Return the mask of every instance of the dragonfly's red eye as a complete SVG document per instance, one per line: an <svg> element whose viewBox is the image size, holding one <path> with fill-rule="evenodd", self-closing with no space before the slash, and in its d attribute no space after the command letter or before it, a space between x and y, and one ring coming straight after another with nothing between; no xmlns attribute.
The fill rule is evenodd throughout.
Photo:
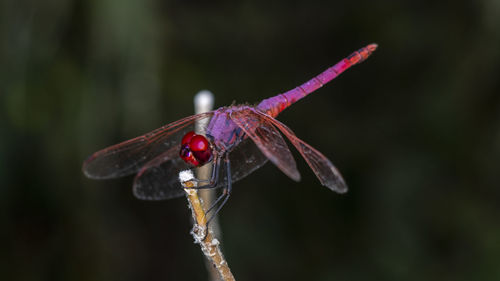
<svg viewBox="0 0 500 281"><path fill-rule="evenodd" d="M189 148L189 145L186 144L181 146L180 154L179 154L182 160L183 159L185 162L194 166L199 166L199 163Z"/></svg>
<svg viewBox="0 0 500 281"><path fill-rule="evenodd" d="M195 134L194 132L189 132L182 138L181 144L180 157L186 162L194 166L201 166L212 160L213 156L212 150L209 142L204 136Z"/></svg>
<svg viewBox="0 0 500 281"><path fill-rule="evenodd" d="M186 133L182 139L181 144L182 145L188 144L190 141L192 137L196 135L194 131L189 131L191 132Z"/></svg>
<svg viewBox="0 0 500 281"><path fill-rule="evenodd" d="M205 151L209 149L210 147L208 141L204 136L200 135L195 135L190 139L189 144L189 146L192 151Z"/></svg>

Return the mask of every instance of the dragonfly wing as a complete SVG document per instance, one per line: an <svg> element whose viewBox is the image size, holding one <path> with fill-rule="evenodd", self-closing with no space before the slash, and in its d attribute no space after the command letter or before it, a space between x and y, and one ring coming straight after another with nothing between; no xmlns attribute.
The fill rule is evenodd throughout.
<svg viewBox="0 0 500 281"><path fill-rule="evenodd" d="M214 112L210 112L189 116L164 126L144 135L109 147L92 154L84 163L82 168L85 175L90 178L99 179L106 179L120 177L130 175L136 173L147 163L171 148L178 146L184 133L187 132L186 128L192 128L195 121L211 117Z"/></svg>
<svg viewBox="0 0 500 281"><path fill-rule="evenodd" d="M254 109L246 108L231 112L231 118L253 141L264 155L289 177L296 181L300 181L300 174L297 169L296 163L285 141L279 132L269 120L256 113Z"/></svg>
<svg viewBox="0 0 500 281"><path fill-rule="evenodd" d="M180 184L178 176L180 171L192 168L178 156L180 147L176 146L172 147L144 165L135 178L133 186L134 195L138 198L144 200L158 200L169 199L179 197L185 194L182 185Z"/></svg>
<svg viewBox="0 0 500 281"><path fill-rule="evenodd" d="M245 138L240 144L231 151L229 155L229 159L231 164L231 180L233 183L247 176L254 171L261 167L266 163L267 163L268 159L260 150L253 141L249 138ZM218 188L227 186L227 180L226 169L221 168L220 173L220 179L216 187Z"/></svg>
<svg viewBox="0 0 500 281"><path fill-rule="evenodd" d="M301 154L322 184L323 185L338 193L343 193L347 192L347 186L339 171L337 169L324 155L297 137L286 125L275 119L261 112L256 112L260 117L267 120L279 129L285 135Z"/></svg>

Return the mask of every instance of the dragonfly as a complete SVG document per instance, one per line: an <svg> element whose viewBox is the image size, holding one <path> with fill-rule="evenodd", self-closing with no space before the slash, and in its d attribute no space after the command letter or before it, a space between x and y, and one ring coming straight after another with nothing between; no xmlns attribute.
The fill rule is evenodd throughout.
<svg viewBox="0 0 500 281"><path fill-rule="evenodd" d="M233 105L219 108L215 110L186 117L140 136L103 149L92 154L83 164L83 173L91 179L111 179L135 174L132 191L137 198L147 200L161 200L179 197L185 194L185 187L178 177L179 172L210 164L212 168L209 179L192 179L199 184L193 188L222 188L222 193L215 201L210 210L218 203L215 215L227 201L231 193L233 183L247 176L269 161L290 178L296 181L300 181L300 174L295 161L282 135L295 147L310 167L322 185L338 193L346 193L347 185L336 167L320 152L296 136L290 128L276 119L279 113L332 80L349 68L366 60L377 49L377 44L369 44L351 54L312 79L293 89L262 101L255 106L245 105ZM195 126L204 120L204 126L195 131Z"/></svg>

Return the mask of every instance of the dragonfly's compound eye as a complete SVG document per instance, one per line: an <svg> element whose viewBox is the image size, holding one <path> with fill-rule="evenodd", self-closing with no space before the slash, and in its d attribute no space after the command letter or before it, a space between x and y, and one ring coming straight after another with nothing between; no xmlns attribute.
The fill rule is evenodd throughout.
<svg viewBox="0 0 500 281"><path fill-rule="evenodd" d="M201 166L211 161L213 157L212 149L208 140L202 135L198 135L193 132L189 132L182 138L181 144L180 157L186 162L196 167Z"/></svg>
<svg viewBox="0 0 500 281"><path fill-rule="evenodd" d="M186 133L182 139L181 144L182 145L189 144L189 143L193 137L194 136L196 135L194 131L189 131L191 132Z"/></svg>
<svg viewBox="0 0 500 281"><path fill-rule="evenodd" d="M181 149L179 154L180 156L185 162L194 166L198 166L199 164L199 163L194 156L190 149L188 144L184 144L186 145L181 145Z"/></svg>

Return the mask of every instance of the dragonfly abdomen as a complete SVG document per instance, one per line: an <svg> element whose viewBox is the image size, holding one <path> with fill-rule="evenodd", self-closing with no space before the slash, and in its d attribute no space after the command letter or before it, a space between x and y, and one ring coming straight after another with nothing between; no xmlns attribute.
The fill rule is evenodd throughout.
<svg viewBox="0 0 500 281"><path fill-rule="evenodd" d="M273 117L275 117L282 111L294 103L308 95L334 79L343 72L354 65L360 63L370 56L373 51L377 48L377 44L371 44L354 52L346 58L343 59L333 66L327 69L320 74L299 86L291 90L273 97L264 100L256 107L260 110Z"/></svg>

